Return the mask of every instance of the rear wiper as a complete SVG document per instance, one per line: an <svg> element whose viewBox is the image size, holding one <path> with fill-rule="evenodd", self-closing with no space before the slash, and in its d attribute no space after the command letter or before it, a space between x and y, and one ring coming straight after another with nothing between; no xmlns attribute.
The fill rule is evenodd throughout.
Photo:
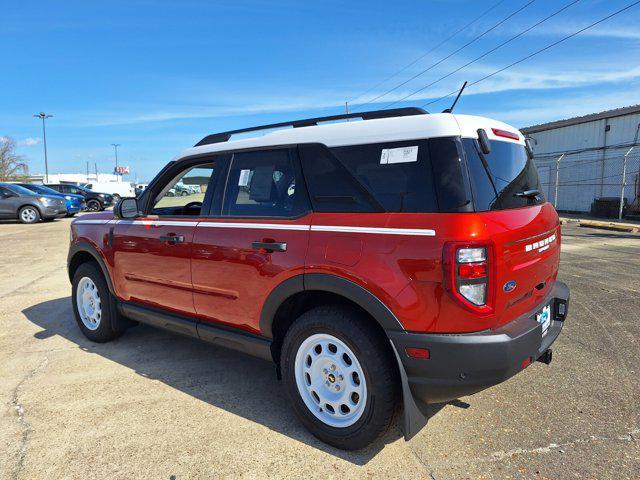
<svg viewBox="0 0 640 480"><path fill-rule="evenodd" d="M527 190L522 192L518 192L514 193L514 196L517 197L531 198L535 198L541 195L541 193L538 189L535 189L531 190Z"/></svg>

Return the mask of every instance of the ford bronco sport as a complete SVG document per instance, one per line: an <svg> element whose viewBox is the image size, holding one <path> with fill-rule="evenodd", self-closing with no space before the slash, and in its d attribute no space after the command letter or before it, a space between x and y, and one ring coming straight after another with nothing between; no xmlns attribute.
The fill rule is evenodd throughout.
<svg viewBox="0 0 640 480"><path fill-rule="evenodd" d="M431 115L416 107L310 119L210 135L166 165L139 198L124 198L113 211L86 215L72 222L68 265L74 313L80 329L88 339L102 343L116 338L137 321L245 352L274 362L299 420L319 439L344 450L365 447L389 428L401 404L405 438L410 438L426 424L425 406L469 395L506 380L537 360L551 362L551 346L558 336L568 312L569 290L557 279L561 240L558 214L543 196L531 151L518 129L486 118L446 113ZM166 195L178 182L196 186L199 193L187 196ZM234 135L269 129L273 131L253 138L231 139Z"/></svg>

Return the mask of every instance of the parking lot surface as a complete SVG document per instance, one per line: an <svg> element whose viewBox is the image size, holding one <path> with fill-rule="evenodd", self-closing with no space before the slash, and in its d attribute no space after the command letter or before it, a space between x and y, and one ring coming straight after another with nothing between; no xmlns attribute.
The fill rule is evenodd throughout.
<svg viewBox="0 0 640 480"><path fill-rule="evenodd" d="M549 367L538 362L502 385L435 409L427 426L410 442L403 441L398 425L372 447L358 452L342 452L317 441L296 421L271 364L143 325L135 328L113 343L98 345L83 338L73 318L66 264L70 219L35 225L0 222L0 395L3 404L0 419L0 479L196 478L410 478L415 479L502 478L640 478L640 235L564 226L560 278L571 287L571 311L562 335L554 346L554 360Z"/></svg>

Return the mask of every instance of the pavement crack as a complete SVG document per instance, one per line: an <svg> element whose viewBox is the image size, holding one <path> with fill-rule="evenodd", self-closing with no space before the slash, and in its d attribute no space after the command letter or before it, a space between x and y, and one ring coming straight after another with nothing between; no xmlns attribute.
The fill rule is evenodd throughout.
<svg viewBox="0 0 640 480"><path fill-rule="evenodd" d="M424 461L417 453L417 452L411 449L410 450L413 455L421 466L427 471L430 479L432 480L436 480L436 478L433 472L433 469L428 462Z"/></svg>
<svg viewBox="0 0 640 480"><path fill-rule="evenodd" d="M23 389L26 383L30 380L41 370L48 364L48 358L45 357L39 365L29 371L16 386L12 393L10 404L17 414L17 419L22 431L20 441L20 446L18 451L15 469L12 476L12 480L17 480L23 468L27 452L28 443L32 428L25 416L25 410L20 398Z"/></svg>

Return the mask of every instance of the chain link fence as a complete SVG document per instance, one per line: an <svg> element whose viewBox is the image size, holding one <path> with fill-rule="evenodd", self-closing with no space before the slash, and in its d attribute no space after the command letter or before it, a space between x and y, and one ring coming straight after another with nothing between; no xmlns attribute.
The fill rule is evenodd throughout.
<svg viewBox="0 0 640 480"><path fill-rule="evenodd" d="M623 144L600 148L593 148L535 155L535 160L538 170L543 191L550 202L554 204L558 211L581 213L586 212L596 216L622 218L628 215L640 215L640 145Z"/></svg>

